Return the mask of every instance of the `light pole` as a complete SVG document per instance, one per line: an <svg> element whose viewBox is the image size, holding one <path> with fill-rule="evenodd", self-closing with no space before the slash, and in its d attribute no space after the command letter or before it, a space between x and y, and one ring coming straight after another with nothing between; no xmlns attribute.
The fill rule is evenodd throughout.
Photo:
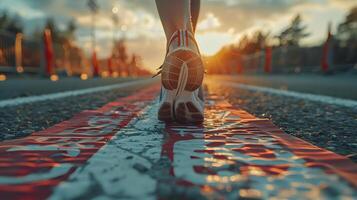
<svg viewBox="0 0 357 200"><path fill-rule="evenodd" d="M117 41L116 40L117 33L117 29L119 21L118 12L119 11L118 7L114 7L112 8L112 12L113 28L113 42Z"/></svg>
<svg viewBox="0 0 357 200"><path fill-rule="evenodd" d="M97 13L99 9L98 5L96 0L88 0L88 6L90 9L92 13L92 28L91 32L92 46L92 65L93 75L96 76L99 74L98 63L97 64L96 52L96 48L95 31L95 18Z"/></svg>
<svg viewBox="0 0 357 200"><path fill-rule="evenodd" d="M119 21L118 12L119 11L118 7L114 6L112 9L113 30L113 39L112 43L113 45L112 52L109 63L110 63L108 66L110 74L114 77L114 78L119 76L118 70L117 67L117 63L115 51L115 47L117 39L117 29ZM113 70L113 63L115 67L115 70Z"/></svg>

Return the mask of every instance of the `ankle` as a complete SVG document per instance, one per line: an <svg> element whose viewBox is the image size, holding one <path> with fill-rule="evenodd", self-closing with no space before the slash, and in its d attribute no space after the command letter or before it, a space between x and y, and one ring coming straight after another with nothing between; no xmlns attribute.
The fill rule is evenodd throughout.
<svg viewBox="0 0 357 200"><path fill-rule="evenodd" d="M167 50L168 52L178 48L182 48L193 51L199 54L198 45L195 39L194 35L191 31L183 29L178 29L180 30L177 30L172 34L170 38L167 42Z"/></svg>

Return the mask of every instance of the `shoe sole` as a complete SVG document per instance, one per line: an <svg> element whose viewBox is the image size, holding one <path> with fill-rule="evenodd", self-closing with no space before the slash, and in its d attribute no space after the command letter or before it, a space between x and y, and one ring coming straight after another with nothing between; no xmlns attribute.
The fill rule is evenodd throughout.
<svg viewBox="0 0 357 200"><path fill-rule="evenodd" d="M163 103L159 109L158 116L158 118L160 121L171 122L174 120L173 117L172 108L172 104L165 102L167 103Z"/></svg>
<svg viewBox="0 0 357 200"><path fill-rule="evenodd" d="M163 99L158 112L158 119L165 122L173 122L175 119L174 112L173 108L174 108L175 97L176 95L176 91L172 91L166 90L167 93L164 98L166 99Z"/></svg>
<svg viewBox="0 0 357 200"><path fill-rule="evenodd" d="M187 123L193 122L192 123L202 122L204 120L203 109L203 105L199 105L199 103L195 100L195 95L190 92L184 92L188 94L182 95L175 101L175 115L176 119L180 122ZM201 110L203 111L201 113L200 109Z"/></svg>
<svg viewBox="0 0 357 200"><path fill-rule="evenodd" d="M162 81L163 85L169 92L168 96L169 100L164 101L159 109L159 120L169 122L176 120L183 123L195 122L202 122L204 118L203 113L203 105L199 101L194 93L201 86L203 78L203 65L202 61L200 57L194 54L188 52L184 50L179 50L174 53L174 57L170 59L171 63L168 71L163 72Z"/></svg>
<svg viewBox="0 0 357 200"><path fill-rule="evenodd" d="M176 119L180 122L187 123L191 122L195 123L198 122L202 122L204 118L203 113L203 105L201 105L200 101L194 91L187 90L187 83L190 83L190 76L188 66L184 64L181 69L180 76L178 81L179 85L178 90L178 94L176 98L175 99L175 105L174 103L175 109L175 115Z"/></svg>

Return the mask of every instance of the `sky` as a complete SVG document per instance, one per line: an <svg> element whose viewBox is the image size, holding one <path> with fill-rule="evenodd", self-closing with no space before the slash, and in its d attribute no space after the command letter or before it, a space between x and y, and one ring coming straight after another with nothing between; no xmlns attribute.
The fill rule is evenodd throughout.
<svg viewBox="0 0 357 200"><path fill-rule="evenodd" d="M312 45L321 43L325 39L328 22L332 22L334 29L342 22L350 9L357 4L356 0L201 0L201 10L196 37L200 46L201 52L206 55L212 55L225 45L237 42L242 35L251 33L258 30L270 31L272 35L276 35L285 28L296 14L301 14L310 36L302 42L306 45ZM126 37L129 52L134 52L142 57L144 66L151 70L162 64L165 52L165 38L154 0L98 0L100 9L97 15L96 22L97 49L101 58L109 55L111 49L113 34L112 7L118 7L119 27L115 37L119 38ZM0 10L5 10L20 16L25 26L25 33L30 34L37 29L41 30L47 17L54 17L60 28L64 28L70 19L75 19L78 26L76 34L76 43L88 53L90 52L91 42L90 36L91 28L91 14L87 5L87 0L0 0Z"/></svg>

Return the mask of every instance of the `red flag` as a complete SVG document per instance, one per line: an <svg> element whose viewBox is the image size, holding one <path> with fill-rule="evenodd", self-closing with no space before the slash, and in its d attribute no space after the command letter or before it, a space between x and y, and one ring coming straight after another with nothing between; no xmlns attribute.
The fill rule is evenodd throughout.
<svg viewBox="0 0 357 200"><path fill-rule="evenodd" d="M44 47L45 52L46 68L46 73L49 77L50 76L56 73L53 67L54 63L53 47L52 40L51 31L48 29L47 28L44 32L44 37L45 49Z"/></svg>
<svg viewBox="0 0 357 200"><path fill-rule="evenodd" d="M108 63L106 64L108 64L108 68L109 76L112 76L113 72L112 61L112 57L111 55L108 59Z"/></svg>
<svg viewBox="0 0 357 200"><path fill-rule="evenodd" d="M332 35L329 27L328 34L328 35L325 43L323 47L323 52L321 64L321 70L326 73L329 69L330 65L329 67L330 62L329 64L330 47L330 43Z"/></svg>
<svg viewBox="0 0 357 200"><path fill-rule="evenodd" d="M321 63L321 70L326 73L329 69L331 66L332 53L331 48L331 44L333 37L332 32L331 34L332 25L330 22L328 25L327 38L323 47L323 53Z"/></svg>
<svg viewBox="0 0 357 200"><path fill-rule="evenodd" d="M98 76L99 74L99 64L97 58L96 53L94 50L92 57L93 74L93 76Z"/></svg>
<svg viewBox="0 0 357 200"><path fill-rule="evenodd" d="M243 66L241 58L241 55L239 55L241 54L237 55L238 62L237 63L237 73L239 74L243 74Z"/></svg>
<svg viewBox="0 0 357 200"><path fill-rule="evenodd" d="M272 48L268 46L267 48L266 46L265 53L265 59L264 72L267 73L271 73L272 69Z"/></svg>

